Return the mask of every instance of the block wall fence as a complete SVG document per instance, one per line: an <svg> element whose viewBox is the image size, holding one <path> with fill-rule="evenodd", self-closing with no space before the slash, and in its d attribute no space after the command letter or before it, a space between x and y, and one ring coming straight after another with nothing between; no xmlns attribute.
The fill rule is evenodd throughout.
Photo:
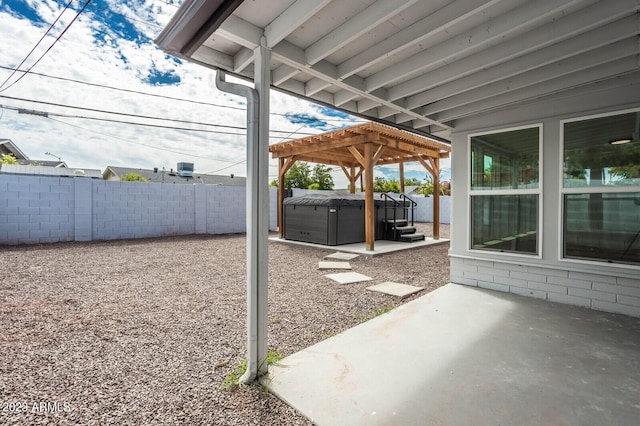
<svg viewBox="0 0 640 426"><path fill-rule="evenodd" d="M0 243L5 245L140 238L196 234L217 234L244 233L246 229L245 187L194 184L194 185L107 181L83 178L24 176L0 174ZM272 231L277 229L277 189L270 188L269 227ZM429 208L429 198L420 197L416 219L420 221L430 221L431 211L421 211ZM444 196L441 202L441 223L448 223L448 203ZM307 191L294 190L294 195L301 195Z"/></svg>

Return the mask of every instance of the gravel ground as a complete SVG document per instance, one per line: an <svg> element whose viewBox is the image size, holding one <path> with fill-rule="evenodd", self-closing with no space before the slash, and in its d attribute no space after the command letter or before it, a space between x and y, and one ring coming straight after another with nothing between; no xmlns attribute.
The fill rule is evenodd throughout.
<svg viewBox="0 0 640 426"><path fill-rule="evenodd" d="M309 422L281 401L254 385L230 390L222 389L224 377L245 358L245 235L222 236L195 236L85 243L60 243L34 246L0 247L0 263L3 267L0 288L0 424L144 424L297 425ZM322 276L328 272L317 270L317 262L333 251L270 242L269 249L269 347L286 356L354 326L372 316L376 310L395 307L449 282L448 243L372 258L362 256L351 262L353 270L373 277L376 281L342 286ZM420 286L426 290L403 300L365 290L365 286L389 280ZM419 230L429 235L431 224L418 224ZM449 226L441 225L441 237L448 238Z"/></svg>

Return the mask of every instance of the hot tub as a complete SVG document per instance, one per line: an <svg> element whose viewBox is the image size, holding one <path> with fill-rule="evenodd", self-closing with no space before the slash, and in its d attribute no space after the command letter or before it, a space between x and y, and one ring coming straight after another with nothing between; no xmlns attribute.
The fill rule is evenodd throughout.
<svg viewBox="0 0 640 426"><path fill-rule="evenodd" d="M332 246L366 241L365 226L365 196L359 195L333 192L324 194L312 194L284 199L283 206L283 226L285 239ZM384 211L385 201L380 199L374 199L375 239L382 239L384 230ZM389 200L388 205L387 218L393 218L392 204ZM405 210L398 207L396 211L397 218L402 218Z"/></svg>

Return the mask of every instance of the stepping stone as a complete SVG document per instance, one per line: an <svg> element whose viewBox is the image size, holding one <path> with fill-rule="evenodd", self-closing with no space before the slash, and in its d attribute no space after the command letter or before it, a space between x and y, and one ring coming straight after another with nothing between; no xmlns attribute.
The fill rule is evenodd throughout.
<svg viewBox="0 0 640 426"><path fill-rule="evenodd" d="M318 266L320 270L335 269L347 270L351 270L352 269L351 265L347 262L338 262L324 261L320 261Z"/></svg>
<svg viewBox="0 0 640 426"><path fill-rule="evenodd" d="M325 277L329 278L341 284L347 284L359 282L364 281L368 281L372 280L372 278L362 274L354 272L349 272L345 273L338 273L325 275Z"/></svg>
<svg viewBox="0 0 640 426"><path fill-rule="evenodd" d="M332 254L325 256L325 259L340 260L348 261L356 258L360 256L356 254L337 252Z"/></svg>
<svg viewBox="0 0 640 426"><path fill-rule="evenodd" d="M403 298L420 291L424 289L423 287L419 287L403 284L391 282L385 282L373 286L367 287L367 290L379 292Z"/></svg>

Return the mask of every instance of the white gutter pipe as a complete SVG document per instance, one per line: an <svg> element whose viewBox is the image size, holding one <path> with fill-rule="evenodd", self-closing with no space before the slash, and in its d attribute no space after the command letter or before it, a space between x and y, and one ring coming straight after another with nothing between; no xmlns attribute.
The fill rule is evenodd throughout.
<svg viewBox="0 0 640 426"><path fill-rule="evenodd" d="M246 200L247 256L247 369L245 373L240 379L240 383L247 383L255 380L258 374L258 368L260 364L259 355L258 328L258 269L259 247L258 240L259 236L258 215L259 206L257 196L259 192L259 184L255 154L259 146L259 96L256 90L247 86L231 83L225 81L225 71L216 70L216 87L222 91L247 98L247 195Z"/></svg>

